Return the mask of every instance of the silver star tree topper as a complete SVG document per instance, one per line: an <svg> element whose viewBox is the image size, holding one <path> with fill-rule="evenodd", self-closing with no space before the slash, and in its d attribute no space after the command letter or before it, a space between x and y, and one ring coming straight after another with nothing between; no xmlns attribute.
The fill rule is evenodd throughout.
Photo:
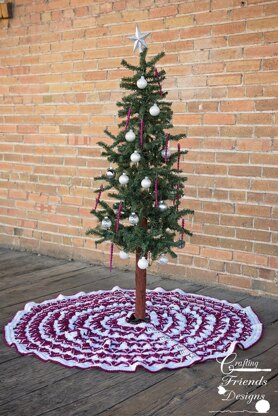
<svg viewBox="0 0 278 416"><path fill-rule="evenodd" d="M148 35L149 37L150 32L141 32L137 24L135 34L134 36L129 37L129 39L134 41L134 52L138 47L140 54L146 47L147 49L147 43L146 45L145 39Z"/></svg>

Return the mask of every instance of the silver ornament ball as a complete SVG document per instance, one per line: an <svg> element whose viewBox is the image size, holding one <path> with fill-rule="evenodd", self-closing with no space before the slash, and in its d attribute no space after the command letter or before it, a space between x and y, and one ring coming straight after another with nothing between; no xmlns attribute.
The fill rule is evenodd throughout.
<svg viewBox="0 0 278 416"><path fill-rule="evenodd" d="M166 255L164 254L160 256L158 261L159 263L159 264L163 265L167 264L169 260L168 259Z"/></svg>
<svg viewBox="0 0 278 416"><path fill-rule="evenodd" d="M125 172L119 177L119 182L121 185L125 185L129 182L129 178Z"/></svg>
<svg viewBox="0 0 278 416"><path fill-rule="evenodd" d="M114 169L110 168L108 168L106 172L106 176L108 179L112 179L115 175L115 173Z"/></svg>
<svg viewBox="0 0 278 416"><path fill-rule="evenodd" d="M106 230L110 229L110 228L112 224L111 220L106 216L102 221L101 224L102 229Z"/></svg>
<svg viewBox="0 0 278 416"><path fill-rule="evenodd" d="M150 179L146 176L141 182L141 184L142 188L147 189L149 189L151 185L151 183Z"/></svg>
<svg viewBox="0 0 278 416"><path fill-rule="evenodd" d="M182 249L185 247L185 241L181 239L177 241L179 242L178 243L177 248Z"/></svg>
<svg viewBox="0 0 278 416"><path fill-rule="evenodd" d="M129 217L129 223L132 225L137 225L139 221L139 218L137 214L133 212L132 212Z"/></svg>
<svg viewBox="0 0 278 416"><path fill-rule="evenodd" d="M160 112L160 110L156 103L149 109L150 114L153 116L158 116Z"/></svg>
<svg viewBox="0 0 278 416"><path fill-rule="evenodd" d="M119 252L119 257L123 260L125 260L129 258L129 254L126 252L122 250Z"/></svg>
<svg viewBox="0 0 278 416"><path fill-rule="evenodd" d="M147 82L145 78L143 77L145 76L141 76L141 77L137 82L137 87L140 89L142 89L146 88L147 84Z"/></svg>
<svg viewBox="0 0 278 416"><path fill-rule="evenodd" d="M137 163L140 161L141 157L141 156L138 151L135 150L132 154L131 153L130 159L132 162Z"/></svg>
<svg viewBox="0 0 278 416"><path fill-rule="evenodd" d="M140 258L137 264L139 268L143 270L146 269L147 269L148 265L149 267L148 259L147 261L146 256L145 258L144 256Z"/></svg>
<svg viewBox="0 0 278 416"><path fill-rule="evenodd" d="M158 207L161 212L162 212L166 211L168 207L164 201L160 201Z"/></svg>
<svg viewBox="0 0 278 416"><path fill-rule="evenodd" d="M125 137L126 141L131 142L133 142L134 141L136 136L135 135L134 131L131 128L125 135Z"/></svg>
<svg viewBox="0 0 278 416"><path fill-rule="evenodd" d="M164 149L161 151L161 155L163 159L165 159L166 151L166 149ZM167 157L168 159L171 155L171 152L169 148L167 150Z"/></svg>

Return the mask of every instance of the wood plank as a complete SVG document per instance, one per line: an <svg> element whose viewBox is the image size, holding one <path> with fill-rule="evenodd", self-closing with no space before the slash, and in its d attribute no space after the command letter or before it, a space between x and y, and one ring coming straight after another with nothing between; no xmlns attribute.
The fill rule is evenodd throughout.
<svg viewBox="0 0 278 416"><path fill-rule="evenodd" d="M1 265L0 270L2 271L8 269L8 267L12 265L17 259L17 262L20 258L29 257L29 253L24 252L8 251L9 252L2 253L0 256Z"/></svg>
<svg viewBox="0 0 278 416"><path fill-rule="evenodd" d="M21 257L19 262L17 259L13 259L13 264L7 267L3 270L1 270L0 274L0 278L7 276L16 276L19 274L24 274L40 268L44 268L66 263L68 260L56 259L45 256L29 255L27 256Z"/></svg>
<svg viewBox="0 0 278 416"><path fill-rule="evenodd" d="M0 245L0 255L3 253L5 253L9 251L10 251L10 249L5 247L1 247Z"/></svg>
<svg viewBox="0 0 278 416"><path fill-rule="evenodd" d="M21 275L17 275L12 278L8 276L6 277L0 277L0 287L1 291L8 290L14 287L21 285L39 282L50 277L61 275L71 271L91 267L83 263L77 262L62 262L56 265L50 266L44 269L31 271Z"/></svg>
<svg viewBox="0 0 278 416"><path fill-rule="evenodd" d="M248 293L234 290L230 290L225 288L215 286L211 286L209 287L205 287L198 292L198 294L206 296L213 297L220 300L227 300L228 302L235 303L239 302L244 299L245 299L249 296Z"/></svg>
<svg viewBox="0 0 278 416"><path fill-rule="evenodd" d="M8 402L26 395L31 392L43 387L47 387L47 385L79 372L81 370L67 368L60 365L55 365L51 363L43 362L38 359L34 360L32 356L22 356L17 354L17 358L9 361L1 365L1 374L5 376L5 382L0 384L0 415L2 411L1 405Z"/></svg>
<svg viewBox="0 0 278 416"><path fill-rule="evenodd" d="M74 372L43 387L38 390L37 388L20 397L7 401L0 406L0 415L38 416L46 413L50 415L87 415L95 415L105 406L110 403L118 402L119 398L126 397L132 393L149 387L164 379L169 377L169 373L157 373L151 374L143 371L136 373L111 373L95 370L78 371ZM94 408L87 414L86 404L88 400L94 401Z"/></svg>
<svg viewBox="0 0 278 416"><path fill-rule="evenodd" d="M24 301L28 301L37 296L53 292L53 285L58 288L61 287L60 281L65 279L65 283L70 280L72 286L72 280L83 270L91 270L87 267L79 264L74 266L71 265L71 270L67 273L59 275L55 275L45 279L40 280L40 275L41 274L37 273L37 279L33 279L29 280L23 278L21 283L15 287L11 287L1 291L0 296L0 300L1 310L7 306L17 304Z"/></svg>
<svg viewBox="0 0 278 416"><path fill-rule="evenodd" d="M183 281L161 277L160 280L156 281L152 284L151 282L148 287L152 289L153 289L157 287L161 287L166 290L168 291L173 290L178 288L183 290L186 292L190 293L197 292L202 289L204 288L204 286L199 284L197 284L187 281ZM149 283L150 279L155 275L148 275L147 278L147 283Z"/></svg>
<svg viewBox="0 0 278 416"><path fill-rule="evenodd" d="M40 275L42 270L48 270L59 265L67 264L67 261L63 261L61 260L57 262L53 263L50 259L49 261L41 260L43 261L34 262L20 266L9 268L7 272L3 272L0 276L0 289L6 289L17 285L22 283L22 276L27 275L29 276L31 272L34 277Z"/></svg>

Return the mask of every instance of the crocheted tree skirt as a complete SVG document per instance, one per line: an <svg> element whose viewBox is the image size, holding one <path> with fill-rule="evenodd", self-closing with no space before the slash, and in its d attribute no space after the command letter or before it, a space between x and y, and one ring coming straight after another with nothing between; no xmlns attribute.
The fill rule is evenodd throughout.
<svg viewBox="0 0 278 416"><path fill-rule="evenodd" d="M244 349L249 348L260 339L262 332L262 325L257 316L250 307L243 308L239 305L196 294L186 293L179 289L169 291L159 288L147 291L146 304L150 322L133 325L126 320L135 309L135 291L115 287L107 291L102 290L88 293L81 292L71 296L60 295L56 298L39 303L29 302L23 311L19 311L5 329L5 338L8 345L15 347L20 354L34 354L42 360L56 362L68 367L87 368L97 367L109 371L122 371L131 372L140 366L153 372L163 369L174 369L190 366L195 363L222 357L233 351L237 345Z"/></svg>

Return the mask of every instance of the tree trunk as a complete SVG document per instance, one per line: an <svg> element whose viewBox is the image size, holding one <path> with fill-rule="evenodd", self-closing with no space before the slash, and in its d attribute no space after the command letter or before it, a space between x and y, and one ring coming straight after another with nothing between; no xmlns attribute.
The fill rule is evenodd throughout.
<svg viewBox="0 0 278 416"><path fill-rule="evenodd" d="M136 270L135 274L136 292L136 297L135 318L137 319L144 320L146 317L146 277L147 273L145 268L145 270L140 269L137 264L139 259L143 255L147 256L147 253L142 253L140 248L139 250L139 247L136 251ZM146 229L147 227L147 219L143 218L141 223L140 225L141 227Z"/></svg>

